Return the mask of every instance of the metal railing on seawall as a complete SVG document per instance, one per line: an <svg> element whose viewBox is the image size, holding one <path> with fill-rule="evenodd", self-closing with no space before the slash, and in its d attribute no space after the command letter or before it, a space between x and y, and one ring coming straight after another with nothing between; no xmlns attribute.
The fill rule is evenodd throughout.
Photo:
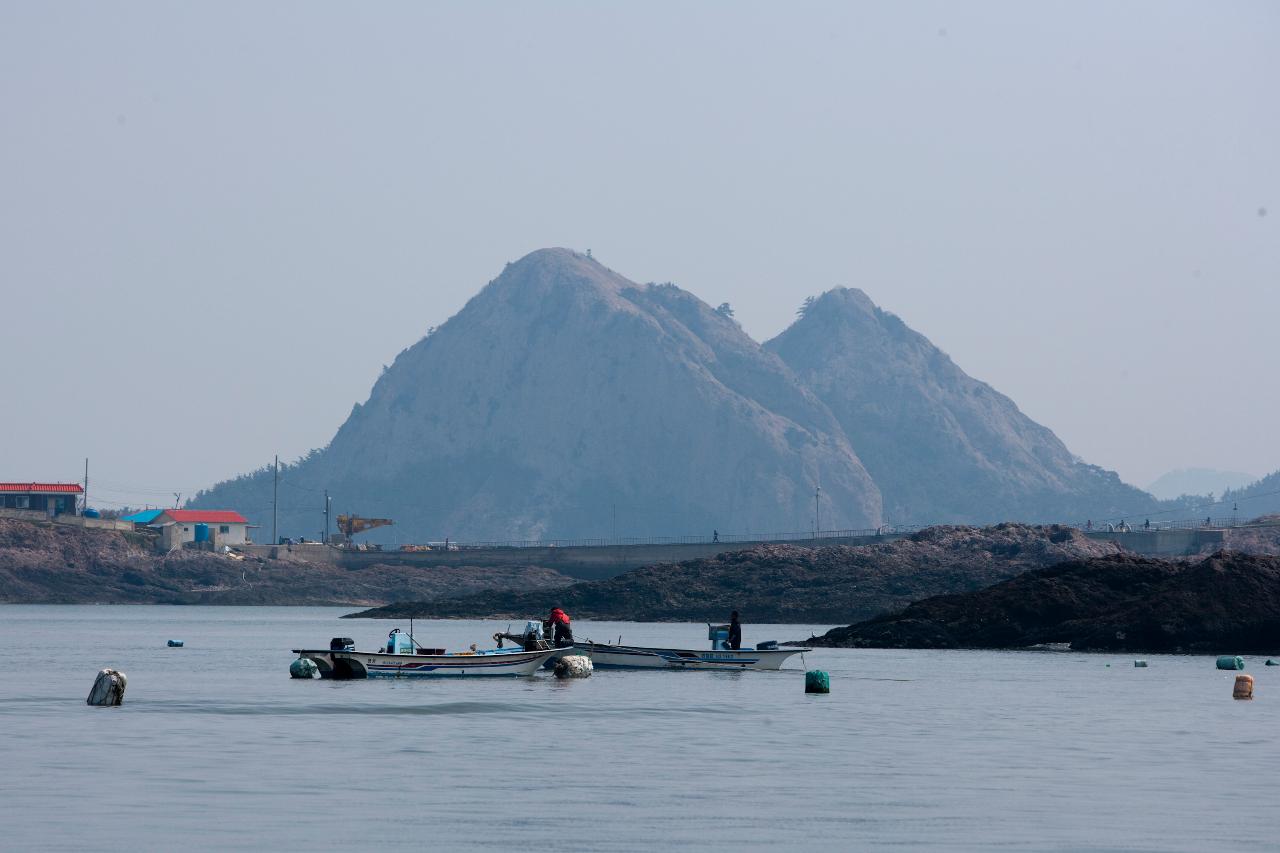
<svg viewBox="0 0 1280 853"><path fill-rule="evenodd" d="M1098 523L1089 521L1073 522L1067 525L1086 532L1133 532L1171 530L1215 529L1222 530L1254 526L1236 516L1229 517L1208 517L1197 519L1167 520L1152 521L1144 520L1134 523L1123 521L1115 522L1111 521Z"/></svg>
<svg viewBox="0 0 1280 853"><path fill-rule="evenodd" d="M424 544L398 546L401 550L421 550L426 551L447 550L561 548L646 546L665 545L760 544L800 542L824 542L885 536L899 536L924 529L915 525L886 525L876 528L867 528L775 533L729 533L706 535L559 539L481 540L458 542L435 541ZM394 551L396 546L384 546Z"/></svg>
<svg viewBox="0 0 1280 853"><path fill-rule="evenodd" d="M368 546L368 550L407 551L460 551L486 549L602 548L638 546L687 545L744 545L797 543L822 543L839 544L843 541L909 535L937 525L925 524L885 525L874 528L865 528L773 533L721 533L713 535L531 539L452 541L435 541L419 544ZM1212 518L1130 522L1101 522L1081 521L1056 524L1091 533L1210 529L1221 530L1254 526L1236 516Z"/></svg>

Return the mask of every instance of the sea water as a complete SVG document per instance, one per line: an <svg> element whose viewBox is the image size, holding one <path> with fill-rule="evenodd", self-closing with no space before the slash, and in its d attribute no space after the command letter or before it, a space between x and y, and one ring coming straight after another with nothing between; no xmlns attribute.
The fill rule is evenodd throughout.
<svg viewBox="0 0 1280 853"><path fill-rule="evenodd" d="M816 650L779 672L598 671L590 679L561 682L544 673L531 678L331 681L289 679L290 648L326 646L332 636L352 636L362 648L375 647L398 622L338 620L343 608L105 606L0 606L0 847L6 850L387 849L583 851L797 849L1148 850L1273 849L1280 844L1280 669L1247 659L1257 683L1253 702L1231 700L1234 672L1216 671L1213 656L1144 656L1150 667L1134 668L1132 656L1042 652ZM574 622L578 639L703 648L706 625ZM429 646L487 646L505 621L416 622L415 635ZM130 679L122 708L89 707L83 701L101 667L121 668ZM746 641L802 639L829 626L765 626L745 624ZM803 693L805 667L830 671L830 695Z"/></svg>

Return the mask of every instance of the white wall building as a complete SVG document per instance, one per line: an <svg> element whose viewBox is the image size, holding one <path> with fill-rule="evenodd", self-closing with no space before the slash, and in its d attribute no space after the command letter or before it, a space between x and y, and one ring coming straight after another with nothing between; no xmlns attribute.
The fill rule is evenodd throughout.
<svg viewBox="0 0 1280 853"><path fill-rule="evenodd" d="M217 545L242 545L249 542L247 519L235 511L217 510L191 510L167 509L154 519L149 526L165 528L173 526L174 544L183 544L196 541L210 541Z"/></svg>

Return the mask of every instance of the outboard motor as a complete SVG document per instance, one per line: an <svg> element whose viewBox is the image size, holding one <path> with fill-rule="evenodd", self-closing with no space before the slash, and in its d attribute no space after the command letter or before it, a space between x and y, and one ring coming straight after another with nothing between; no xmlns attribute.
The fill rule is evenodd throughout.
<svg viewBox="0 0 1280 853"><path fill-rule="evenodd" d="M354 641L352 638L336 637L331 639L329 647L331 651L354 651Z"/></svg>
<svg viewBox="0 0 1280 853"><path fill-rule="evenodd" d="M510 640L519 644L526 651L531 651L550 648L543 632L543 623L535 621L527 621L522 633L518 634L507 632L498 632L493 635L499 649L503 648L503 640Z"/></svg>

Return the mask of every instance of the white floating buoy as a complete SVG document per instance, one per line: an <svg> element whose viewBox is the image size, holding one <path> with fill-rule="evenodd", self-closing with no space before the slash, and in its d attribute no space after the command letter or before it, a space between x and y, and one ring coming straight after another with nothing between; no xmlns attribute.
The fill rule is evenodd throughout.
<svg viewBox="0 0 1280 853"><path fill-rule="evenodd" d="M296 659L290 664L289 671L291 677L299 679L313 679L318 672L318 666L314 661L308 658L301 657Z"/></svg>
<svg viewBox="0 0 1280 853"><path fill-rule="evenodd" d="M97 706L118 706L122 704L124 694L127 684L127 679L124 673L111 669L103 669L98 674L86 702L90 705Z"/></svg>
<svg viewBox="0 0 1280 853"><path fill-rule="evenodd" d="M555 663L554 672L557 678L587 678L593 673L593 664L589 657L582 655L568 655L559 658Z"/></svg>

